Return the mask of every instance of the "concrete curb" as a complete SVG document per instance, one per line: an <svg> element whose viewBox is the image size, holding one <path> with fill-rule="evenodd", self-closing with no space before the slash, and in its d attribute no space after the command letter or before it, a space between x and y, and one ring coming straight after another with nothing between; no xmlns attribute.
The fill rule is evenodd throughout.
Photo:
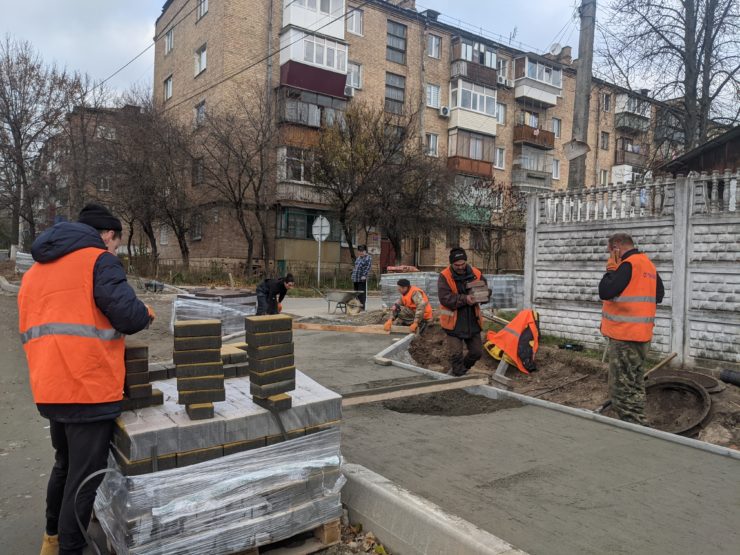
<svg viewBox="0 0 740 555"><path fill-rule="evenodd" d="M615 427L629 430L634 432L720 455L740 460L740 451L698 440L626 422L598 414L588 410L570 407L493 387L484 385L465 389L467 392L488 397L493 399L508 398L515 399L525 404L542 407ZM429 376L435 379L444 379L446 375L424 368L392 359L386 353L385 358L394 366ZM394 349L391 354L395 354L402 349ZM392 347L399 347L398 343Z"/></svg>
<svg viewBox="0 0 740 555"><path fill-rule="evenodd" d="M351 521L361 523L365 529L372 531L390 551L406 555L527 555L503 540L458 517L448 514L436 505L403 489L384 477L360 465L344 464L343 471L347 481L342 491L342 501L347 506Z"/></svg>
<svg viewBox="0 0 740 555"><path fill-rule="evenodd" d="M415 336L414 334L408 334L403 338L383 350L373 357L373 361L377 364L383 366L389 366L393 361L389 357L399 351L408 349L408 346Z"/></svg>
<svg viewBox="0 0 740 555"><path fill-rule="evenodd" d="M18 294L20 287L9 283L5 277L0 276L0 290L11 293Z"/></svg>

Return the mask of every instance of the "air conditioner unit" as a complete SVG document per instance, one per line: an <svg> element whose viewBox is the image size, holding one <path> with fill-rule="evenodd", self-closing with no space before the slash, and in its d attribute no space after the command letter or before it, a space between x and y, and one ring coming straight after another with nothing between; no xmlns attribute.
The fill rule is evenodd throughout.
<svg viewBox="0 0 740 555"><path fill-rule="evenodd" d="M353 97L355 94L355 90L352 86L346 85L344 91L344 96L347 97Z"/></svg>
<svg viewBox="0 0 740 555"><path fill-rule="evenodd" d="M450 108L447 106L441 106L439 110L439 115L444 118L448 118L450 115Z"/></svg>
<svg viewBox="0 0 740 555"><path fill-rule="evenodd" d="M506 79L506 86L512 88L514 87L514 81L510 79Z"/></svg>
<svg viewBox="0 0 740 555"><path fill-rule="evenodd" d="M506 81L507 81L504 75L498 75L497 78L497 83L500 85L506 85Z"/></svg>

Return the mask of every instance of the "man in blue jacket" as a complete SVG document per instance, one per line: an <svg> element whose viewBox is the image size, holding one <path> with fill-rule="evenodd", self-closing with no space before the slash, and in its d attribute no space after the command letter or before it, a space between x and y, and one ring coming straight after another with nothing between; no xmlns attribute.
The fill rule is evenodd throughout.
<svg viewBox="0 0 740 555"><path fill-rule="evenodd" d="M155 314L139 300L127 281L123 266L115 252L121 241L122 223L101 205L87 204L80 213L78 222L59 223L42 233L32 245L32 255L36 263L24 277L18 298L20 331L28 361L31 386L38 409L42 416L50 420L50 434L56 457L48 483L46 505L46 527L41 555L82 555L86 542L77 524L76 515L85 526L89 522L97 489L102 479L102 474L80 487L89 475L106 467L115 420L121 413L122 386L125 373L123 358L123 335L133 334L146 328Z"/></svg>

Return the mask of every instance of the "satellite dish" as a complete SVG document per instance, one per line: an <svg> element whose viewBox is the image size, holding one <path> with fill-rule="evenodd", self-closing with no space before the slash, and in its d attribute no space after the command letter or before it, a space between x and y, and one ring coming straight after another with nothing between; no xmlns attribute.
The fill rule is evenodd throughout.
<svg viewBox="0 0 740 555"><path fill-rule="evenodd" d="M549 53L554 56L558 56L562 51L562 46L558 43L553 43L549 50Z"/></svg>

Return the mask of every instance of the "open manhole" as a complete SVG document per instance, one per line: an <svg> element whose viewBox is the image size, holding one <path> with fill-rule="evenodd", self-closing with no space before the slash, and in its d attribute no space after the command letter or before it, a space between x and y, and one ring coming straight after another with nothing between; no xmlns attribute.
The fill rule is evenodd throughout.
<svg viewBox="0 0 740 555"><path fill-rule="evenodd" d="M718 393L725 389L725 385L717 379L709 375L696 372L666 368L661 368L650 374L648 380L652 380L661 377L676 377L688 379L703 387L709 393Z"/></svg>
<svg viewBox="0 0 740 555"><path fill-rule="evenodd" d="M470 394L461 390L453 390L443 392L419 395L391 400L383 402L384 408L400 413L452 417L491 413L499 410L517 408L524 405L519 401L514 399L503 399L497 400L478 395Z"/></svg>
<svg viewBox="0 0 740 555"><path fill-rule="evenodd" d="M666 376L652 379L646 384L646 416L650 427L668 432L685 435L690 435L695 432L708 416L711 406L711 399L705 389L691 380L685 378L673 376Z"/></svg>

